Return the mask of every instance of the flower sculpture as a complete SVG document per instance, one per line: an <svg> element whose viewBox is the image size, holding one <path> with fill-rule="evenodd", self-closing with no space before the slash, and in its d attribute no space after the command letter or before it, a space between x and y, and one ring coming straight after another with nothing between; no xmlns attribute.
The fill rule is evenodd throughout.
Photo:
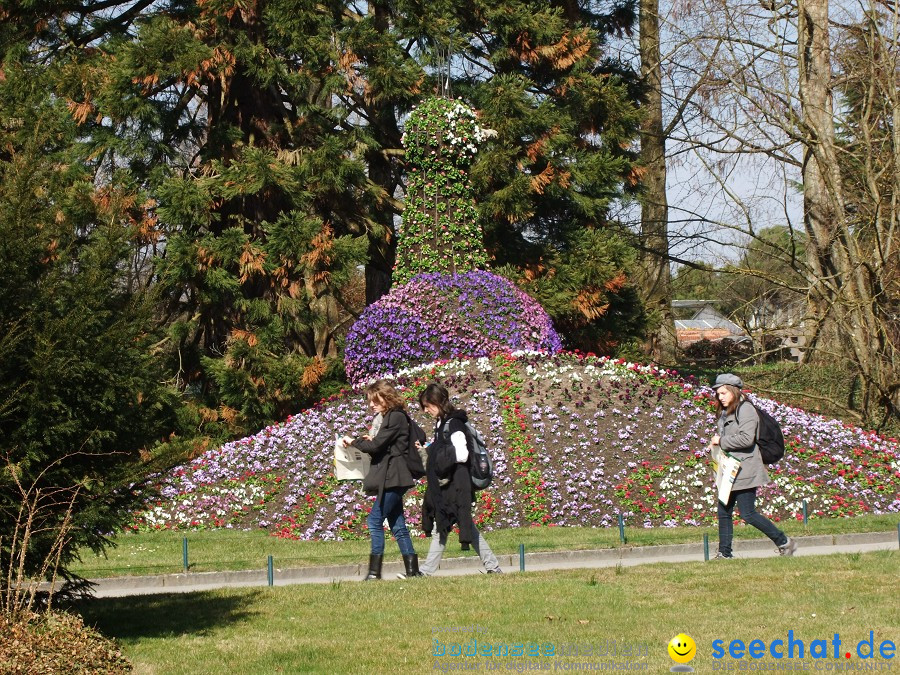
<svg viewBox="0 0 900 675"><path fill-rule="evenodd" d="M558 352L562 344L545 310L510 281L481 269L487 261L467 170L480 144L491 132L478 126L475 112L459 101L432 97L413 110L402 138L410 168L403 224L398 234L397 263L393 275L394 286L390 293L366 308L347 334L344 366L353 385L375 377L393 374L406 366L459 356L485 356L498 351L523 350Z"/></svg>
<svg viewBox="0 0 900 675"><path fill-rule="evenodd" d="M405 283L417 274L424 272L458 273L486 267L486 259L469 176L469 168L478 148L489 132L477 124L475 112L461 102L442 98L433 98L425 101L413 110L407 123L403 139L408 167L406 207L398 236L397 261L393 275L394 283Z"/></svg>
<svg viewBox="0 0 900 675"><path fill-rule="evenodd" d="M435 99L417 108L404 139L414 169L393 290L363 312L346 337L345 366L354 384L383 374L395 374L397 387L412 399L428 380L445 382L487 439L496 472L492 488L479 493L476 521L482 530L537 525L612 527L620 517L631 527L707 525L715 521L715 492L706 446L716 427L711 391L672 372L599 356L561 353L560 340L543 308L508 280L477 268L484 260L465 169L483 137L470 110L457 102ZM308 540L358 539L367 536L365 521L372 503L356 481L337 482L332 472L331 445L336 435L364 428L371 417L364 397L358 391L342 393L254 436L228 443L162 475L151 476L146 506L134 519L130 529L265 528L278 537ZM821 517L900 513L900 442L769 401L757 400L781 423L789 447L785 458L771 469L772 483L762 489L761 512L774 519ZM423 536L419 516L423 493L421 484L406 494L408 525L414 536ZM414 409L424 427L429 422Z"/></svg>
<svg viewBox="0 0 900 675"><path fill-rule="evenodd" d="M548 315L538 303L506 279L485 271L474 271L461 274L449 275L434 273L417 275L408 283L395 287L390 293L366 308L348 333L345 354L345 368L352 383L356 384L372 377L394 373L406 366L459 355L485 356L495 352L521 349L526 350L556 352L561 349L561 343Z"/></svg>

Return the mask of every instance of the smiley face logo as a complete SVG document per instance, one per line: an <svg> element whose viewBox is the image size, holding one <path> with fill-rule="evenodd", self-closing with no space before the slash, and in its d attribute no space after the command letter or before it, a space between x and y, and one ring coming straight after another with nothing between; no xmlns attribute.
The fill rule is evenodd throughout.
<svg viewBox="0 0 900 675"><path fill-rule="evenodd" d="M673 661L680 664L685 664L692 660L696 654L696 645L693 639L684 633L680 633L671 639L668 645L668 652Z"/></svg>

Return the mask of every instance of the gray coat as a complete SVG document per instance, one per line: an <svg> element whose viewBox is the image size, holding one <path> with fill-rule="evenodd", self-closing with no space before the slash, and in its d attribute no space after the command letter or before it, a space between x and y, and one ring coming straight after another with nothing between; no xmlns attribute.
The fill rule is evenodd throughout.
<svg viewBox="0 0 900 675"><path fill-rule="evenodd" d="M756 441L759 424L759 416L754 406L746 399L742 398L734 414L722 414L717 421L721 448L742 462L733 486L733 490L740 490L765 486L769 481L769 475L761 457Z"/></svg>

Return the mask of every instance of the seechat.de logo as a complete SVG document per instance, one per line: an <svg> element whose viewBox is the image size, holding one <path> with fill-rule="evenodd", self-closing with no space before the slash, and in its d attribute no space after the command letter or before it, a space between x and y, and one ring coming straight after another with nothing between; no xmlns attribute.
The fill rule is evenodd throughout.
<svg viewBox="0 0 900 675"><path fill-rule="evenodd" d="M867 638L854 642L844 643L836 632L831 639L815 639L810 642L796 637L793 630L788 630L787 639L776 639L769 642L759 639L744 640L735 638L730 641L719 639L713 641L711 653L713 659L720 660L729 657L736 660L747 659L754 660L769 657L776 659L809 659L814 660L839 659L848 661L854 658L866 661L873 660L893 660L896 654L896 645L890 640L877 641L872 630ZM714 663L713 670L717 669Z"/></svg>

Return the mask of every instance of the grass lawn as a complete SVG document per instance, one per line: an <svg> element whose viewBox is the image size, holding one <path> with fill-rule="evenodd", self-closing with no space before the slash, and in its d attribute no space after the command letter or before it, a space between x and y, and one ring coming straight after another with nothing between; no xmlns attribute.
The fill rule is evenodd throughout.
<svg viewBox="0 0 900 675"><path fill-rule="evenodd" d="M119 535L105 557L82 551L82 562L73 566L72 571L87 578L174 573L183 571L183 538L188 538L188 559L191 572L216 571L265 568L268 555L272 555L277 567L296 567L353 563L366 560L369 550L369 540L338 542L304 542L276 538L263 531L210 530L206 531L169 531ZM528 527L493 531L486 536L492 548L497 554L518 554L520 544L524 544L527 552L596 549L621 546L619 528L547 527ZM797 520L780 524L787 533L794 536L890 531L897 530L898 516L894 514L851 518L810 520L806 527ZM625 527L626 545L643 546L663 544L702 542L704 533L709 535L710 550L715 552L716 528L683 527L646 529ZM758 538L761 533L750 527L736 526L736 538ZM389 541L386 550L386 560L400 560L396 545ZM464 555L451 536L447 555ZM428 539L415 539L414 544L421 555L427 551Z"/></svg>
<svg viewBox="0 0 900 675"><path fill-rule="evenodd" d="M773 558L704 563L658 564L626 568L451 577L370 583L355 582L90 600L79 607L87 622L120 641L137 674L272 673L423 673L468 664L475 671L533 672L538 666L562 673L576 664L631 661L645 672L664 673L673 665L665 648L670 639L683 631L695 640L698 654L690 664L698 672L712 672L713 665L753 663L758 667L789 662L772 658L713 659L713 640L724 640L725 650L732 640L787 641L790 629L809 651L813 640L828 640L828 664L845 663L844 652L853 652L849 663L864 663L856 654L857 643L873 633L876 650L885 639L900 644L900 604L896 600L900 555L893 550L864 554L841 554L803 558ZM457 644L468 647L475 638L481 648L533 644L545 651L552 645L554 656L435 656L436 639L447 653ZM840 659L831 657L834 634L841 636ZM805 662L812 671L827 662L811 660L807 650ZM566 645L577 645L579 654L559 655ZM613 657L600 654L614 642L619 653ZM872 662L894 665L898 658ZM450 630L477 628L477 633Z"/></svg>

